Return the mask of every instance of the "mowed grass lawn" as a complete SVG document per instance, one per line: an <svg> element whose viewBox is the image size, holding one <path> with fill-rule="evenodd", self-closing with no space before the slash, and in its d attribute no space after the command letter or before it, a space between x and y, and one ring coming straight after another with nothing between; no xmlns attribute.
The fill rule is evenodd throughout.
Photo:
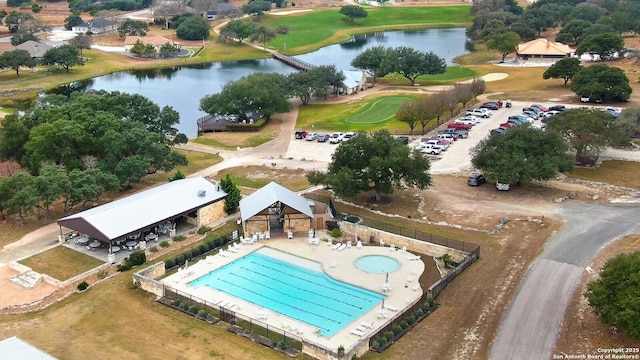
<svg viewBox="0 0 640 360"><path fill-rule="evenodd" d="M104 262L92 257L60 245L51 249L25 259L19 262L22 264L31 268L38 273L43 273L59 280L64 281L103 264Z"/></svg>
<svg viewBox="0 0 640 360"><path fill-rule="evenodd" d="M464 26L471 21L470 6L407 7L381 8L367 8L368 17L350 22L346 16L340 14L338 9L320 10L283 16L265 15L262 23L269 28L275 29L279 26L289 26L289 32L286 36L286 52L292 54L304 53L343 40L347 40L351 34L385 30L436 27L449 27ZM267 45L275 49L282 50L284 46L284 36L278 36Z"/></svg>
<svg viewBox="0 0 640 360"><path fill-rule="evenodd" d="M416 96L402 95L400 96L377 96L348 103L332 104L313 104L299 107L297 126L300 128L310 128L313 124L315 131L340 131L344 132L351 131L373 131L384 128L390 131L401 130L407 130L407 125L395 119L395 112L403 102L418 98ZM384 113L378 115L377 112L384 107ZM380 107L375 105L382 101ZM387 114L391 114L390 118Z"/></svg>

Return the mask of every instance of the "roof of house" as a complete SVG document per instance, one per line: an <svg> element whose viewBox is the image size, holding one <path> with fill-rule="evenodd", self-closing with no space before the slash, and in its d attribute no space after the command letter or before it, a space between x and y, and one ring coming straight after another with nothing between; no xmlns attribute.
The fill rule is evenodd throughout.
<svg viewBox="0 0 640 360"><path fill-rule="evenodd" d="M29 40L15 47L16 49L28 51L32 58L42 58L47 51L53 47L50 45L38 42L31 40Z"/></svg>
<svg viewBox="0 0 640 360"><path fill-rule="evenodd" d="M173 43L173 41L169 39L158 35L153 36L126 36L124 43L125 46L130 45L134 45L138 40L143 44L148 44L156 46L160 46L169 43Z"/></svg>
<svg viewBox="0 0 640 360"><path fill-rule="evenodd" d="M81 27L88 28L93 26L94 27L100 28L114 25L117 22L103 18L96 18L87 21L76 26L74 27Z"/></svg>
<svg viewBox="0 0 640 360"><path fill-rule="evenodd" d="M240 209L242 221L249 219L277 202L280 202L299 213L306 215L313 219L313 213L306 198L274 182L273 181L240 201Z"/></svg>
<svg viewBox="0 0 640 360"><path fill-rule="evenodd" d="M0 341L0 352L3 358L12 359L35 360L56 360L56 358L17 337L14 336Z"/></svg>
<svg viewBox="0 0 640 360"><path fill-rule="evenodd" d="M213 183L202 177L195 177L170 182L126 197L58 220L59 225L87 234L94 238L105 241L110 241L151 227L167 220L193 211L204 206L214 203L226 197L226 193L220 189L219 185Z"/></svg>
<svg viewBox="0 0 640 360"><path fill-rule="evenodd" d="M570 46L560 43L548 40L549 39L540 38L524 43L522 43L516 46L516 53L524 55L566 55L572 53L574 50Z"/></svg>
<svg viewBox="0 0 640 360"><path fill-rule="evenodd" d="M350 88L354 88L359 86L363 76L363 71L349 70L347 71L342 71L345 76L343 83L346 87Z"/></svg>

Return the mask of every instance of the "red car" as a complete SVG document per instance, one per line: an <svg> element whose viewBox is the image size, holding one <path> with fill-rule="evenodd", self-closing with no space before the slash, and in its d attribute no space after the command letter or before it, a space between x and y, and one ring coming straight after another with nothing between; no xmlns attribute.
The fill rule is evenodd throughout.
<svg viewBox="0 0 640 360"><path fill-rule="evenodd" d="M548 112L549 110L548 108L540 104L533 104L529 107L534 107L539 109L543 111L544 112Z"/></svg>
<svg viewBox="0 0 640 360"><path fill-rule="evenodd" d="M447 125L448 128L461 129L467 130L471 130L472 127L473 126L460 123L452 123Z"/></svg>
<svg viewBox="0 0 640 360"><path fill-rule="evenodd" d="M515 123L505 122L507 123L503 123L498 126L506 128L517 126L516 125Z"/></svg>

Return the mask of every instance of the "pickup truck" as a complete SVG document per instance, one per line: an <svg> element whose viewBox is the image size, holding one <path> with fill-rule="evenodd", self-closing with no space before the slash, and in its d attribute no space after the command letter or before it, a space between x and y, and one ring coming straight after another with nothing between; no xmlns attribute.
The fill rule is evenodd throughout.
<svg viewBox="0 0 640 360"><path fill-rule="evenodd" d="M475 109L467 110L466 113L468 115L472 115L484 118L488 118L492 115L492 111L487 109L481 108L477 108Z"/></svg>
<svg viewBox="0 0 640 360"><path fill-rule="evenodd" d="M425 153L433 155L437 155L441 153L441 149L431 144L425 144L425 145L420 147L419 151L423 153Z"/></svg>
<svg viewBox="0 0 640 360"><path fill-rule="evenodd" d="M431 146L439 149L442 151L446 151L448 148L448 144L443 141L436 139L429 139L420 143L420 149Z"/></svg>
<svg viewBox="0 0 640 360"><path fill-rule="evenodd" d="M438 131L438 134L454 134L458 136L458 138L467 138L469 134L469 132L468 130L460 129L449 128L442 130Z"/></svg>
<svg viewBox="0 0 640 360"><path fill-rule="evenodd" d="M447 128L460 129L467 130L471 130L472 127L473 126L460 123L450 123L452 124L448 124Z"/></svg>

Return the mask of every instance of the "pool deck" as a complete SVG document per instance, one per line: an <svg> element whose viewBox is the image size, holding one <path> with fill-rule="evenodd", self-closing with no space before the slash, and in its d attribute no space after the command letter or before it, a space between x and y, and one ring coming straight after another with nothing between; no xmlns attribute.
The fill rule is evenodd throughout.
<svg viewBox="0 0 640 360"><path fill-rule="evenodd" d="M232 306L231 310L239 314L262 321L272 326L295 334L294 328L301 330L300 336L312 344L335 351L341 344L348 351L360 343L369 339L370 335L402 313L403 309L412 305L421 298L422 290L419 286L418 280L425 269L424 259L417 260L414 254L400 250L393 251L388 247L374 246L352 247L339 251L321 240L318 246L309 245L308 238L298 237L293 239L277 238L243 246L238 253L226 252L229 256L225 257L219 254L207 258L188 266L188 272L180 272L167 277L161 281L177 290L194 295L210 303ZM378 313L382 308L377 306L369 311L328 338L318 335L316 327L269 310L219 291L207 287L193 288L188 283L214 270L232 262L266 245L277 250L320 263L324 272L335 279L386 295L385 303L387 318L379 318ZM391 289L383 293L382 287L387 274L374 274L365 272L357 268L355 263L358 258L367 255L383 255L396 259L400 264L400 269L390 272L388 278ZM362 337L351 333L363 323L374 324Z"/></svg>

